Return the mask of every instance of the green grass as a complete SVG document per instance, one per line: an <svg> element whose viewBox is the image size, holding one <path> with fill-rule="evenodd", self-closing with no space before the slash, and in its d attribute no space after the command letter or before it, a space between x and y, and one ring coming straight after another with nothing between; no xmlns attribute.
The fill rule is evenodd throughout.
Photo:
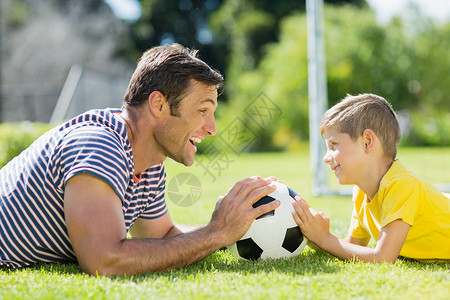
<svg viewBox="0 0 450 300"><path fill-rule="evenodd" d="M423 263L401 260L393 265L387 264L373 265L354 262L343 262L321 251L315 251L307 247L299 257L293 259L246 262L236 261L227 250L217 252L197 263L183 269L160 273L152 273L141 276L108 278L84 275L76 264L63 265L47 264L19 270L0 269L0 299L84 299L88 298L103 299L241 299L403 299L447 299L450 292L450 264L440 263ZM187 168L170 161L167 162L168 182L178 174L187 173L195 175L201 181L201 198L189 207L179 207L168 199L171 215L176 223L201 224L208 222L217 198L225 194L237 180L251 175L276 176L307 199L313 207L323 211L331 218L331 231L341 237L345 236L351 212L351 197L337 196L312 197L310 192L311 174L307 148L298 153L269 153L245 155L229 155L235 161L213 179L197 166ZM430 181L450 183L450 148L408 148L399 150L399 155L406 166Z"/></svg>

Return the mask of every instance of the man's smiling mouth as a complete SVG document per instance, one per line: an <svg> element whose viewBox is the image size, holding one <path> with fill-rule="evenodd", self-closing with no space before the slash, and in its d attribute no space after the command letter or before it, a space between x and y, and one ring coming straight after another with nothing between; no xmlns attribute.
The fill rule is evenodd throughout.
<svg viewBox="0 0 450 300"><path fill-rule="evenodd" d="M195 146L196 143L201 143L202 139L197 137L191 137L190 139L189 137L189 142L190 140L191 144Z"/></svg>

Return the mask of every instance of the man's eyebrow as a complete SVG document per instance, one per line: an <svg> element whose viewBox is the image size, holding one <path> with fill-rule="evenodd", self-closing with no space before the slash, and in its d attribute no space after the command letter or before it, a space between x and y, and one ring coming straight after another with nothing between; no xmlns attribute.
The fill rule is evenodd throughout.
<svg viewBox="0 0 450 300"><path fill-rule="evenodd" d="M208 98L203 100L202 100L198 103L200 104L207 103L205 102L210 102L212 105L217 106L217 102L210 98Z"/></svg>

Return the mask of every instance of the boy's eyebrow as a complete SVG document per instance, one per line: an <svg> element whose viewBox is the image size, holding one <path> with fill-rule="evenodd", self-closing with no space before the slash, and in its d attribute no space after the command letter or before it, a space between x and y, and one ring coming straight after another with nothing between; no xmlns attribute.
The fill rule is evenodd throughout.
<svg viewBox="0 0 450 300"><path fill-rule="evenodd" d="M327 144L330 144L335 141L335 138L333 137L328 137L330 138L326 138L324 139Z"/></svg>

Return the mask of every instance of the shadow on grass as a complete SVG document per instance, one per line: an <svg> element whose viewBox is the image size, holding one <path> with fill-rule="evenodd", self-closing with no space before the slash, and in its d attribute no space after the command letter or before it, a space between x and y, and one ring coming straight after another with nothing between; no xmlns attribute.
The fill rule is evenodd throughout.
<svg viewBox="0 0 450 300"><path fill-rule="evenodd" d="M397 261L396 266L412 269L418 270L437 271L444 271L449 272L450 270L450 261L422 261L408 258L404 257L400 257Z"/></svg>
<svg viewBox="0 0 450 300"><path fill-rule="evenodd" d="M12 274L17 273L25 273L23 272L32 273L40 273L58 275L58 274L63 275L69 275L84 274L80 266L76 263L71 263L41 263L26 267L16 269L0 266L0 272Z"/></svg>
<svg viewBox="0 0 450 300"><path fill-rule="evenodd" d="M359 269L366 270L365 263L359 262L345 262L332 256L321 250L317 251L308 249L299 256L291 259L260 260L254 261L242 261L234 259L231 254L226 250L217 251L203 260L185 268L164 272L148 273L144 275L136 277L116 277L116 279L131 280L138 282L161 277L173 279L187 279L198 276L202 276L208 273L212 274L216 272L227 273L233 273L245 275L254 274L265 274L274 272L284 274L298 276L311 276L319 274L327 274L338 273L347 269ZM407 269L427 270L433 272L450 271L450 262L442 262L426 263L413 260L399 259L395 265L397 267Z"/></svg>
<svg viewBox="0 0 450 300"><path fill-rule="evenodd" d="M297 257L288 259L275 259L251 261L236 260L228 250L221 250L190 266L166 272L161 272L149 273L132 279L137 282L155 278L164 277L182 279L192 278L194 276L202 276L208 273L212 274L216 272L227 273L233 273L246 275L251 274L261 274L274 272L292 275L312 275L320 273L332 273L339 272L342 268L343 262L322 251L306 251ZM119 278L125 279L124 276Z"/></svg>
<svg viewBox="0 0 450 300"><path fill-rule="evenodd" d="M113 280L121 280L138 282L154 278L165 277L182 279L194 276L217 272L228 273L251 274L275 272L298 275L324 273L333 273L339 271L342 267L342 263L336 259L324 252L318 251L305 251L300 256L289 259L260 260L254 261L246 261L236 260L228 250L221 250L214 253L202 260L192 265L180 269L176 269L165 272L155 272L137 276L114 276ZM11 269L4 267L0 267L0 272L12 275L16 273L33 273L57 275L82 275L84 274L79 265L75 263L57 263L47 264L43 263L32 266L18 269Z"/></svg>
<svg viewBox="0 0 450 300"><path fill-rule="evenodd" d="M357 268L359 267L353 264L364 264L356 262L345 262L334 257L325 252L312 250L307 248L302 254L297 257L288 259L275 259L251 261L236 260L228 250L221 250L214 253L202 260L192 265L180 269L176 269L165 272L155 272L137 276L115 276L111 279L115 281L133 282L137 283L162 277L181 280L218 272L225 273L246 275L253 274L265 274L274 272L284 274L297 276L338 273L347 268L348 263ZM76 263L48 264L43 263L28 267L19 269L11 269L0 266L0 273L13 275L16 273L39 273L39 274L87 276ZM422 270L437 272L443 271L448 272L450 269L450 262L431 262L425 263L420 261L403 258L399 258L395 266L399 268Z"/></svg>

